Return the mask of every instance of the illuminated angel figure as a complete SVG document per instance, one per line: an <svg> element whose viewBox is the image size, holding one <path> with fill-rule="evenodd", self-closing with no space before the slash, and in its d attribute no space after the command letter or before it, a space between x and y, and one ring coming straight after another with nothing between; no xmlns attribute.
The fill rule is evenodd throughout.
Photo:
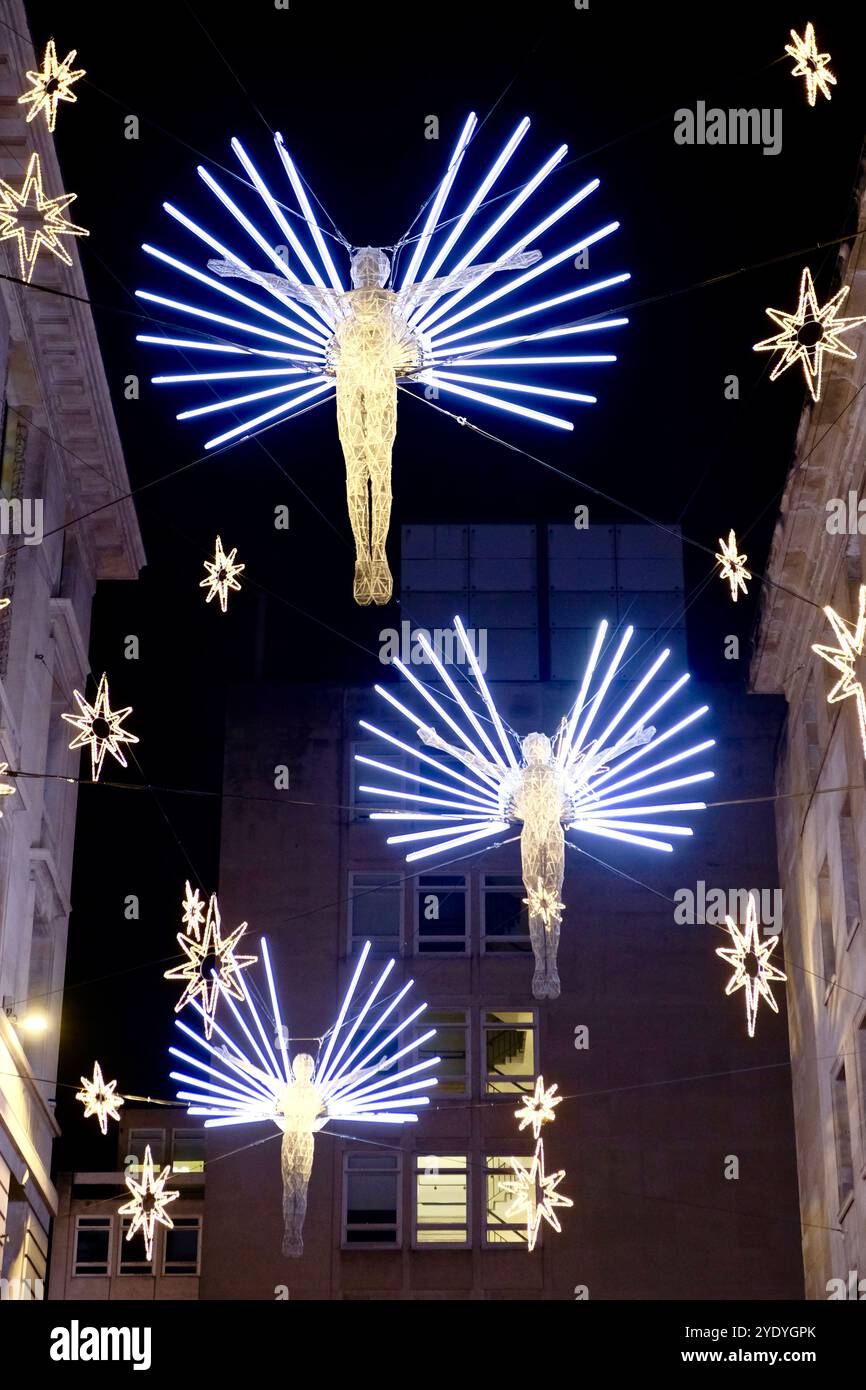
<svg viewBox="0 0 866 1390"><path fill-rule="evenodd" d="M671 654L665 648L608 715L605 699L635 629L626 627L599 683L592 685L609 624L600 624L574 706L552 739L536 730L522 739L518 748L504 726L461 620L454 618L454 628L487 714L480 719L423 633L414 636L455 702L454 714L465 718L462 725L401 660L392 662L463 744L450 743L380 685L374 688L413 725L422 744L447 755L474 775L469 777L363 719L361 727L433 767L439 778L426 776L358 754L356 760L426 790L405 792L398 786L361 786L363 792L414 806L371 815L375 820L437 822L437 826L388 836L388 844L430 842L407 854L407 863L493 837L519 825L523 878L529 909L529 929L535 962L532 993L538 998L558 998L560 991L557 958L560 930L566 829L667 852L673 849L666 836L689 836L692 830L679 824L661 824L652 819L664 813L703 809L704 802L659 802L659 794L713 777L708 771L656 781L658 774L713 747L712 739L650 762L657 749L707 711L704 705L662 733L648 722L690 678L684 673L635 717L636 704ZM498 748L485 725L498 737ZM604 726L594 734L596 721Z"/></svg>
<svg viewBox="0 0 866 1390"><path fill-rule="evenodd" d="M428 1072L441 1059L430 1055L406 1068L395 1065L410 1052L423 1051L435 1034L434 1028L393 1047L402 1031L411 1027L427 1007L423 1003L395 1024L392 1017L413 985L412 979L393 994L379 998L396 962L388 961L363 1003L349 1015L370 950L366 942L320 1060L303 1051L289 1061L287 1029L283 1025L267 943L262 939L261 948L270 1004L270 1017L264 1021L244 980L242 1012L230 997L227 1002L239 1030L235 1036L215 1022L218 1046L177 1019L177 1026L213 1061L205 1061L172 1047L169 1052L198 1071L199 1075L172 1071L171 1078L193 1088L178 1092L178 1099L189 1103L189 1114L205 1116L205 1127L271 1122L282 1132L281 1163L283 1182L283 1255L294 1257L303 1254L302 1238L316 1133L334 1120L380 1124L402 1124L418 1120L412 1108L430 1103L425 1091L438 1083Z"/></svg>
<svg viewBox="0 0 866 1390"><path fill-rule="evenodd" d="M521 120L471 198L443 219L443 210L478 124L473 113L465 123L444 176L428 204L420 232L388 248L341 246L349 253L348 276L338 271L302 180L279 135L275 145L301 215L275 197L243 146L236 138L231 145L271 224L265 235L208 170L198 167L201 178L253 244L254 266L170 203L164 209L213 253L204 271L146 243L144 251L233 305L231 316L147 291L136 292L144 300L193 319L213 336L190 339L141 334L138 341L180 348L187 354L217 354L217 370L189 370L152 379L159 384L207 383L214 398L179 413L178 420L232 411L236 422L205 442L208 449L251 435L335 392L339 436L346 466L348 507L356 549L354 592L357 603L387 603L393 589L386 553L391 504L391 452L395 440L398 384L428 387L560 429L573 429L572 422L522 403L544 399L593 404L594 395L539 385L537 369L615 362L613 354L528 355L519 348L526 343L600 332L628 322L622 317L538 329L538 315L625 282L627 272L565 288L564 292L486 316L480 312L560 266L573 271L575 258L619 228L611 222L552 254L530 248L599 186L595 178L538 221L521 222L521 232L504 246L496 238L566 156L565 144L507 194L493 189L530 127L528 118ZM301 275L272 247L275 234L297 260ZM476 236L474 217L492 202L495 213ZM513 272L486 293L475 292L495 272ZM396 277L397 251L412 248L404 274ZM511 379L514 367L528 369L531 381ZM480 255L491 242L502 247L483 260ZM229 282L247 281L244 291Z"/></svg>

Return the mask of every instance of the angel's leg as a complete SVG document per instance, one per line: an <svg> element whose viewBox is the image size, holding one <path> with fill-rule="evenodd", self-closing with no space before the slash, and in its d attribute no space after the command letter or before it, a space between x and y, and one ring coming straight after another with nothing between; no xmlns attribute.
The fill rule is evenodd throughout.
<svg viewBox="0 0 866 1390"><path fill-rule="evenodd" d="M371 587L373 602L384 605L391 599L393 583L387 560L386 549L392 502L392 450L396 432L397 391L394 374L390 371L377 380L375 390L368 387L365 398L367 451L370 479L371 529Z"/></svg>
<svg viewBox="0 0 866 1390"><path fill-rule="evenodd" d="M345 461L348 511L356 548L354 591L355 601L362 605L370 604L370 548L368 471L364 390L358 385L347 386L338 373L336 394L338 430Z"/></svg>
<svg viewBox="0 0 866 1390"><path fill-rule="evenodd" d="M281 1163L283 1183L283 1204L284 1230L282 1244L282 1254L289 1257L300 1256L303 1252L302 1232L307 1208L308 1186L314 1155L314 1136L310 1133L286 1133L283 1137L281 1149Z"/></svg>
<svg viewBox="0 0 866 1390"><path fill-rule="evenodd" d="M554 901L559 901L564 878L564 835L560 823L555 823L540 834L528 834L525 826L521 838L522 870L524 888L530 901L540 887L555 895ZM535 964L532 989L535 998L558 998L560 993L560 982L556 967L560 930L558 911L550 912L547 917L529 908L529 929Z"/></svg>

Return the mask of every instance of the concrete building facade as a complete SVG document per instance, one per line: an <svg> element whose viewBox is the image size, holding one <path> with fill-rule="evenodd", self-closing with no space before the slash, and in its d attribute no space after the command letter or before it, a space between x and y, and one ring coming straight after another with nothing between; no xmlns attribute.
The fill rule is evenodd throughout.
<svg viewBox="0 0 866 1390"><path fill-rule="evenodd" d="M0 758L12 769L34 774L17 778L14 795L3 798L0 826L0 1202L0 1273L5 1297L38 1297L44 1284L49 1225L58 1198L50 1176L52 1142L57 1132L53 1111L76 808L76 787L58 779L77 776L80 753L70 753L60 710L70 708L72 690L86 688L91 603L98 579L135 579L144 560L134 508L126 497L129 483L76 246L70 245L71 267L43 253L29 287L16 282L20 272L14 239L0 245L0 266L9 278L0 281L0 386L3 404L0 494L0 596L10 601L0 614ZM65 191L52 140L41 118L28 125L16 98L26 87L25 71L38 67L21 2L8 0L0 36L0 178L20 188L31 153L39 153L46 196ZM64 530L66 523L93 510L96 514Z"/></svg>
<svg viewBox="0 0 866 1390"><path fill-rule="evenodd" d="M822 399L804 409L769 559L751 674L754 691L786 696L787 718L776 764L776 825L785 912L788 1006L806 1293L817 1300L852 1284L866 1297L866 927L862 923L866 889L866 798L864 753L855 698L827 703L841 674L812 651L813 644L839 645L821 608L829 604L855 630L865 569L866 528L866 335L862 326L846 334L845 343L858 354L856 361L825 356ZM866 267L861 238L839 258L836 287L849 285L844 315L866 315ZM858 225L866 215L866 184L860 184ZM854 663L855 680L865 679L861 660Z"/></svg>

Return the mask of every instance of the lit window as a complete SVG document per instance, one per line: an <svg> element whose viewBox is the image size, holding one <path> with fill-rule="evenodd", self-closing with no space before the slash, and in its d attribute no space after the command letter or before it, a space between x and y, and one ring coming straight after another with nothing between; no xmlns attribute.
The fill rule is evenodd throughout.
<svg viewBox="0 0 866 1390"><path fill-rule="evenodd" d="M417 953L422 954L465 954L467 947L467 907L466 878L462 875L432 874L419 876L417 883Z"/></svg>
<svg viewBox="0 0 866 1390"><path fill-rule="evenodd" d="M421 1036L431 1028L436 1028L436 1035L417 1048L417 1062L423 1062L435 1056L439 1057L440 1061L434 1072L439 1080L434 1092L437 1097L464 1096L470 1093L468 1065L469 1051L469 1027L466 1010L433 1010L427 1009L419 1018L416 1024L416 1036Z"/></svg>
<svg viewBox="0 0 866 1390"><path fill-rule="evenodd" d="M85 1276L107 1276L110 1271L110 1248L112 1221L111 1217L98 1216L94 1217L78 1216L76 1221L73 1274L78 1277Z"/></svg>
<svg viewBox="0 0 866 1390"><path fill-rule="evenodd" d="M400 955L402 915L402 882L391 875L355 872L350 874L349 899L350 944L352 953L358 953L368 939L374 950Z"/></svg>
<svg viewBox="0 0 866 1390"><path fill-rule="evenodd" d="M201 1219L197 1217L174 1217L173 1228L164 1231L164 1249L163 1272L165 1276L180 1275L197 1275L199 1271L199 1261L201 1226Z"/></svg>
<svg viewBox="0 0 866 1390"><path fill-rule="evenodd" d="M484 882L483 907L483 951L488 954L525 954L531 951L527 909L522 900L526 894L520 877L515 875L486 875Z"/></svg>
<svg viewBox="0 0 866 1390"><path fill-rule="evenodd" d="M861 913L859 871L859 855L854 822L851 812L850 798L846 797L841 812L839 824L847 937L850 937L859 925Z"/></svg>
<svg viewBox="0 0 866 1390"><path fill-rule="evenodd" d="M159 1169L165 1164L166 1144L166 1135L164 1130L156 1129L130 1129L128 1136L128 1144L124 1167L127 1172L139 1172L143 1169L145 1149L150 1146L154 1167Z"/></svg>
<svg viewBox="0 0 866 1390"><path fill-rule="evenodd" d="M836 1158L837 1184L840 1209L852 1194L853 1188L853 1165L847 1087L846 1070L843 1062L834 1075L832 1081L832 1097Z"/></svg>
<svg viewBox="0 0 866 1390"><path fill-rule="evenodd" d="M515 1202L515 1193L503 1187L503 1180L514 1180L514 1170L510 1156L493 1155L485 1157L485 1222L484 1243L488 1246L525 1246L527 1242L527 1221L525 1213L508 1218L506 1214ZM514 1161L528 1169L532 1162L531 1156L515 1156Z"/></svg>
<svg viewBox="0 0 866 1390"><path fill-rule="evenodd" d="M205 1131L201 1129L178 1129L173 1131L172 1170L176 1173L199 1173L204 1171L205 1163Z"/></svg>
<svg viewBox="0 0 866 1390"><path fill-rule="evenodd" d="M468 1161L466 1156L415 1155L415 1243L419 1245L469 1246L468 1179Z"/></svg>
<svg viewBox="0 0 866 1390"><path fill-rule="evenodd" d="M344 1221L343 1244L348 1247L398 1248L400 1244L400 1155L351 1153L345 1156L344 1185Z"/></svg>
<svg viewBox="0 0 866 1390"><path fill-rule="evenodd" d="M129 1241L127 1237L133 1217L123 1219L120 1237L118 1266L120 1275L132 1275L151 1276L153 1272L153 1261L147 1259L144 1237L143 1233L140 1229Z"/></svg>
<svg viewBox="0 0 866 1390"><path fill-rule="evenodd" d="M535 1029L535 1014L531 1011L492 1011L485 1011L483 1017L484 1043L485 1087L487 1093L513 1093L533 1090L537 1069Z"/></svg>

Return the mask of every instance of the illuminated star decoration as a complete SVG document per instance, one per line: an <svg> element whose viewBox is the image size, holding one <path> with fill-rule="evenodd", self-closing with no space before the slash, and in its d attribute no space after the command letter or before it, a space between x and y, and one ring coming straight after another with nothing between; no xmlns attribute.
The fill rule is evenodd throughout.
<svg viewBox="0 0 866 1390"><path fill-rule="evenodd" d="M770 374L771 382L797 362L802 363L805 379L814 400L820 400L823 353L854 360L858 355L839 340L838 335L866 322L866 316L836 318L836 313L849 294L849 286L844 286L820 309L818 305L811 273L808 267L802 271L797 311L792 315L769 307L765 312L783 331L754 345L753 351L780 351L782 355Z"/></svg>
<svg viewBox="0 0 866 1390"><path fill-rule="evenodd" d="M3 610L8 607L11 603L11 599L9 597L0 599L0 610Z"/></svg>
<svg viewBox="0 0 866 1390"><path fill-rule="evenodd" d="M173 1222L163 1208L180 1196L180 1191L165 1191L165 1184L171 1172L171 1167L167 1165L157 1178L150 1146L146 1145L141 1181L137 1180L131 1173L126 1175L125 1182L131 1194L131 1200L118 1208L118 1214L133 1216L126 1239L131 1240L140 1229L143 1233L147 1261L152 1259L155 1226L157 1222L169 1229L173 1229Z"/></svg>
<svg viewBox="0 0 866 1390"><path fill-rule="evenodd" d="M762 996L774 1012L778 1013L778 1007L770 987L770 981L786 981L786 975L771 964L769 958L779 941L778 935L770 937L762 944L759 938L755 896L750 893L744 934L730 916L726 916L726 926L734 943L732 947L718 948L716 954L733 966L735 971L725 990L726 996L745 988L748 1036L753 1038L759 1000Z"/></svg>
<svg viewBox="0 0 866 1390"><path fill-rule="evenodd" d="M531 1124L534 1138L539 1140L542 1123L556 1119L554 1108L561 1103L563 1098L555 1094L558 1089L556 1083L545 1090L543 1078L540 1074L536 1079L534 1094L526 1099L522 1107L514 1112L516 1118L520 1119L519 1131Z"/></svg>
<svg viewBox="0 0 866 1390"><path fill-rule="evenodd" d="M184 991L175 1007L175 1013L179 1012L191 1001L201 996L203 1004L205 1034L208 1039L212 1036L216 1006L220 995L244 1000L244 992L239 980L240 971L255 963L257 956L235 954L235 949L247 929L247 923L243 922L224 940L221 934L221 919L216 895L212 894L209 901L203 937L198 924L190 922L190 933L178 933L177 940L187 957L186 962L165 972L165 979L186 981Z"/></svg>
<svg viewBox="0 0 866 1390"><path fill-rule="evenodd" d="M57 257L67 265L73 264L71 257L59 238L66 236L89 236L88 230L66 220L62 214L77 195L64 193L52 199L46 198L43 190L40 157L35 152L30 158L21 188L17 190L0 178L0 242L12 239L17 241L21 277L29 284L33 276L40 250L44 249Z"/></svg>
<svg viewBox="0 0 866 1390"><path fill-rule="evenodd" d="M184 924L188 929L188 933L198 939L200 935L200 930L205 924L205 906L204 901L201 897L198 889L193 890L190 883L186 880L182 920Z"/></svg>
<svg viewBox="0 0 866 1390"><path fill-rule="evenodd" d="M5 782L0 782L0 797L7 796L14 794L16 789ZM8 763L2 762L0 765L0 778L8 772ZM2 812L0 812L0 818L2 818Z"/></svg>
<svg viewBox="0 0 866 1390"><path fill-rule="evenodd" d="M828 84L836 85L836 79L830 71L828 65L831 55L827 53L818 53L813 23L808 22L802 39L793 28L790 32L793 43L785 46L785 52L797 61L791 72L791 76L801 76L805 78L808 102L810 106L815 106L818 89L828 100L832 100Z"/></svg>
<svg viewBox="0 0 866 1390"><path fill-rule="evenodd" d="M138 744L139 738L120 726L132 711L132 706L113 711L110 707L107 675L103 674L99 682L96 699L92 706L77 690L72 693L81 710L80 716L64 713L61 717L80 731L69 747L71 751L89 744L91 752L93 781L98 781L107 751L124 767L128 766L120 744Z"/></svg>
<svg viewBox="0 0 866 1390"><path fill-rule="evenodd" d="M86 74L84 69L73 70L71 66L76 56L76 50L71 50L62 61L58 61L54 39L49 39L44 53L42 69L38 71L28 70L26 75L32 89L18 98L18 104L32 104L26 118L28 123L33 121L40 111L44 109L49 133L55 129L58 104L61 100L73 103L77 101L77 96L71 89L73 84Z"/></svg>
<svg viewBox="0 0 866 1390"><path fill-rule="evenodd" d="M105 1082L100 1065L97 1060L94 1064L93 1078L81 1077L82 1090L76 1093L75 1099L84 1104L84 1119L96 1114L102 1135L107 1134L107 1122L109 1118L120 1121L119 1109L124 1103L123 1098L115 1094L117 1081Z"/></svg>
<svg viewBox="0 0 866 1390"><path fill-rule="evenodd" d="M573 1206L573 1201L558 1192L557 1188L566 1175L564 1169L551 1174L545 1174L543 1140L539 1138L529 1168L512 1157L511 1162L515 1175L514 1179L503 1179L500 1184L503 1190L514 1194L515 1199L505 1213L505 1220L526 1213L528 1248L530 1253L535 1249L542 1218L557 1232L561 1232L561 1225L553 1208Z"/></svg>
<svg viewBox="0 0 866 1390"><path fill-rule="evenodd" d="M239 591L241 586L236 577L245 569L245 564L235 564L236 548L232 549L230 553L225 554L220 536L216 537L214 561L204 561L204 566L209 575L199 583L201 587L209 589L206 600L208 604L214 597L219 596L221 609L224 614L227 610L228 589Z"/></svg>
<svg viewBox="0 0 866 1390"><path fill-rule="evenodd" d="M812 650L840 673L840 678L827 696L828 703L836 703L852 695L855 701L863 751L866 759L866 695L857 664L858 660L863 658L866 641L866 585L861 585L859 591L859 601L856 625L852 627L829 605L824 607L824 612L838 640L838 648L813 643Z"/></svg>
<svg viewBox="0 0 866 1390"><path fill-rule="evenodd" d="M747 554L738 554L735 532L732 527L727 542L723 538L719 538L721 553L716 553L715 558L721 565L720 577L730 582L732 601L737 602L738 590L747 595L748 591L745 580L753 578L750 572L746 568Z"/></svg>
<svg viewBox="0 0 866 1390"><path fill-rule="evenodd" d="M530 916L540 918L546 926L550 926L561 921L562 913L565 909L565 903L559 900L558 893L539 877L535 886L527 889L528 897L522 900L528 907Z"/></svg>

